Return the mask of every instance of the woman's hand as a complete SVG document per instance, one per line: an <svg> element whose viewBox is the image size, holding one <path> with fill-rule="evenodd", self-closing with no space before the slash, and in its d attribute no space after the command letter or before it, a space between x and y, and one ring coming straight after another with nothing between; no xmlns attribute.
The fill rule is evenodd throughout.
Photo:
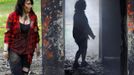
<svg viewBox="0 0 134 75"><path fill-rule="evenodd" d="M8 44L5 43L4 46L4 50L3 54L4 60L8 60L9 55L8 54Z"/></svg>
<svg viewBox="0 0 134 75"><path fill-rule="evenodd" d="M39 57L40 55L40 50L35 49L37 50L35 51L36 53L36 57Z"/></svg>
<svg viewBox="0 0 134 75"><path fill-rule="evenodd" d="M4 51L3 54L4 60L8 60L9 57L8 52L9 51Z"/></svg>
<svg viewBox="0 0 134 75"><path fill-rule="evenodd" d="M37 42L35 50L36 56L37 57L41 56L40 55L40 53L39 44Z"/></svg>
<svg viewBox="0 0 134 75"><path fill-rule="evenodd" d="M93 34L92 39L95 39L96 36L94 35Z"/></svg>

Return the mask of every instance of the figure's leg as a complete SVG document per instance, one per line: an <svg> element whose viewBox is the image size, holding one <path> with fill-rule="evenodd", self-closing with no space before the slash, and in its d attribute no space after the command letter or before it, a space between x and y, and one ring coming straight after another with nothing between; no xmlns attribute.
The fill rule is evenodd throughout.
<svg viewBox="0 0 134 75"><path fill-rule="evenodd" d="M81 43L82 47L82 62L86 62L85 61L87 50L87 40L84 40L82 44Z"/></svg>
<svg viewBox="0 0 134 75"><path fill-rule="evenodd" d="M81 54L81 50L80 47L76 53L75 58L75 62L78 62L78 60Z"/></svg>
<svg viewBox="0 0 134 75"><path fill-rule="evenodd" d="M24 66L22 70L24 75L28 75L29 71L29 68L25 67Z"/></svg>
<svg viewBox="0 0 134 75"><path fill-rule="evenodd" d="M82 52L81 45L82 44L78 43L77 44L79 48L77 52L76 51L75 60L73 66L73 68L75 68L79 67L78 59L79 59Z"/></svg>
<svg viewBox="0 0 134 75"><path fill-rule="evenodd" d="M9 53L9 62L12 74L15 75L23 75L22 69L22 65L20 56L14 52L10 50Z"/></svg>
<svg viewBox="0 0 134 75"><path fill-rule="evenodd" d="M82 61L81 66L87 66L88 64L85 59L86 59L87 49L87 41L89 40L85 39L82 44Z"/></svg>
<svg viewBox="0 0 134 75"><path fill-rule="evenodd" d="M26 55L22 55L22 60L23 66L22 70L24 74L24 75L28 75L28 74L30 70L30 66L32 62L32 60L33 54L30 54Z"/></svg>

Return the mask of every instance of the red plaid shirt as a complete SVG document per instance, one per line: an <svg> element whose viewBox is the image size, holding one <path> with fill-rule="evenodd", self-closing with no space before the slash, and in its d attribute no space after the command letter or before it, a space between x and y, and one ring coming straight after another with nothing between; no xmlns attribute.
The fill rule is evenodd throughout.
<svg viewBox="0 0 134 75"><path fill-rule="evenodd" d="M21 34L20 27L19 16L16 12L12 12L14 13L9 14L6 25L7 32L5 33L4 42L5 44L6 42L9 46L9 48L15 52L20 53L22 52L21 50L24 49L23 46L21 48L23 49L18 49L15 47L15 43L14 43L16 38L18 38L22 37L17 35ZM30 25L30 29L28 33L28 37L27 40L28 40L26 45L25 52L23 51L23 55L24 54L32 54L34 51L36 47L36 44L39 43L39 36L38 32L39 28L38 30L37 20L37 16L35 14L31 13L29 15L31 21ZM18 45L21 43L19 42L16 44Z"/></svg>

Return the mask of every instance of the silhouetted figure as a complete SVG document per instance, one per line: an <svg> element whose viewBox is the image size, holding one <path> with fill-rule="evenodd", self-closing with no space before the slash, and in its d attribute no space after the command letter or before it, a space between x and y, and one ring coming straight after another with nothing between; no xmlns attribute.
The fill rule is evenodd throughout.
<svg viewBox="0 0 134 75"><path fill-rule="evenodd" d="M89 36L91 36L93 40L95 37L95 36L92 31L90 27L89 28L88 20L86 16L84 11L86 8L86 2L83 0L78 0L75 5L75 12L73 20L74 20L73 32L73 36L75 40L75 41L79 48L75 56L75 61L73 65L73 69L74 68L80 67L79 66L78 60L81 54L82 58L81 66L83 66L83 67L88 65L89 64L85 61L87 50L87 42L89 38Z"/></svg>

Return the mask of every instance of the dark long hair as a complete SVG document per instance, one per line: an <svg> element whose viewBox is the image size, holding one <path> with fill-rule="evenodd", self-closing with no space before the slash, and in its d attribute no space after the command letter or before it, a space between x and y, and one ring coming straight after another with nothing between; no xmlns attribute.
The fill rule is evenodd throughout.
<svg viewBox="0 0 134 75"><path fill-rule="evenodd" d="M23 7L25 3L26 0L17 0L16 7L15 5L15 10L17 13L18 14L21 16L23 15ZM33 9L31 7L31 9L30 13L34 13ZM33 0L30 0L32 5L34 4Z"/></svg>

